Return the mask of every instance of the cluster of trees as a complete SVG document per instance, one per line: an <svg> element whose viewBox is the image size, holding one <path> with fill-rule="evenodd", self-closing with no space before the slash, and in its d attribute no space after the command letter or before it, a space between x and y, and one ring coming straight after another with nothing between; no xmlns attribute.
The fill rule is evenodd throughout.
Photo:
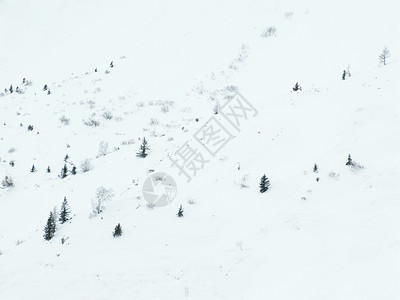
<svg viewBox="0 0 400 300"><path fill-rule="evenodd" d="M58 214L56 208L52 211L50 211L50 214L47 220L46 225L44 229L44 234L43 236L45 240L50 240L53 238L57 228L57 215L58 217L58 223L63 224L71 219L70 216L70 210L68 202L66 197L65 196L61 206L60 213Z"/></svg>
<svg viewBox="0 0 400 300"><path fill-rule="evenodd" d="M391 55L391 54L388 48L385 46L378 58L379 60L379 64L383 64L386 65L387 60ZM342 76L342 80L346 80L346 78L351 76L350 69L350 67L348 67L347 70L343 70ZM292 89L294 91L301 91L301 86L300 86L297 81L295 85Z"/></svg>

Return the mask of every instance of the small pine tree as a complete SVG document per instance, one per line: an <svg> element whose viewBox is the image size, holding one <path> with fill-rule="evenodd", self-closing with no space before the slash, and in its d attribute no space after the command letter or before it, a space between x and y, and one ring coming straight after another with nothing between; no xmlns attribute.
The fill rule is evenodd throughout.
<svg viewBox="0 0 400 300"><path fill-rule="evenodd" d="M293 86L293 91L299 91L300 90L301 92L301 87L298 83L297 81L294 87Z"/></svg>
<svg viewBox="0 0 400 300"><path fill-rule="evenodd" d="M43 91L46 91L48 88L47 84L45 84L43 88Z"/></svg>
<svg viewBox="0 0 400 300"><path fill-rule="evenodd" d="M386 61L389 56L390 58L390 52L388 48L386 47L385 47L379 57L379 61L385 65L386 65Z"/></svg>
<svg viewBox="0 0 400 300"><path fill-rule="evenodd" d="M56 228L56 222L54 217L53 212L50 212L46 225L44 229L44 234L43 236L45 240L50 240L53 238Z"/></svg>
<svg viewBox="0 0 400 300"><path fill-rule="evenodd" d="M260 184L260 193L263 193L267 191L270 185L269 179L267 178L265 174L261 177Z"/></svg>
<svg viewBox="0 0 400 300"><path fill-rule="evenodd" d="M67 153L64 159L64 163L65 161L66 163L69 158L68 154Z"/></svg>
<svg viewBox="0 0 400 300"><path fill-rule="evenodd" d="M313 171L314 173L318 173L318 168L317 164L314 164Z"/></svg>
<svg viewBox="0 0 400 300"><path fill-rule="evenodd" d="M347 159L346 165L349 165L347 166L352 165L353 165L353 162L350 153L348 156L348 161Z"/></svg>
<svg viewBox="0 0 400 300"><path fill-rule="evenodd" d="M137 153L137 157L145 158L148 154L147 155L146 151L149 150L151 149L149 148L147 140L144 138L139 150Z"/></svg>
<svg viewBox="0 0 400 300"><path fill-rule="evenodd" d="M77 169L75 165L74 165L71 171L72 176L73 175L76 175L77 173L76 169Z"/></svg>
<svg viewBox="0 0 400 300"><path fill-rule="evenodd" d="M35 164L33 164L30 171L32 173L36 172L36 167L33 165Z"/></svg>
<svg viewBox="0 0 400 300"><path fill-rule="evenodd" d="M70 220L70 210L68 202L66 197L65 196L61 207L60 212L59 220L61 224L63 224L69 220Z"/></svg>
<svg viewBox="0 0 400 300"><path fill-rule="evenodd" d="M342 76L342 80L345 80L346 78L346 74L347 76L346 71L347 70L344 70Z"/></svg>
<svg viewBox="0 0 400 300"><path fill-rule="evenodd" d="M182 207L182 206L181 204L178 212L177 215L179 217L183 217L183 213L184 211Z"/></svg>
<svg viewBox="0 0 400 300"><path fill-rule="evenodd" d="M94 72L97 72L97 68L95 68Z"/></svg>
<svg viewBox="0 0 400 300"><path fill-rule="evenodd" d="M66 164L65 164L61 171L60 177L63 179L66 177L67 177L68 169Z"/></svg>
<svg viewBox="0 0 400 300"><path fill-rule="evenodd" d="M50 166L48 166L47 169L47 173L50 173L51 171Z"/></svg>
<svg viewBox="0 0 400 300"><path fill-rule="evenodd" d="M12 84L11 83L9 90L10 94L14 92Z"/></svg>
<svg viewBox="0 0 400 300"><path fill-rule="evenodd" d="M28 131L33 131L34 127L32 125L28 125Z"/></svg>
<svg viewBox="0 0 400 300"><path fill-rule="evenodd" d="M118 237L122 235L122 228L120 224L119 222L118 225L117 224L114 230L113 235L114 239L116 237Z"/></svg>
<svg viewBox="0 0 400 300"><path fill-rule="evenodd" d="M110 66L112 69L114 67L113 62L114 61L111 61Z"/></svg>
<svg viewBox="0 0 400 300"><path fill-rule="evenodd" d="M52 94L51 93L50 89L48 89L47 94L48 95Z"/></svg>

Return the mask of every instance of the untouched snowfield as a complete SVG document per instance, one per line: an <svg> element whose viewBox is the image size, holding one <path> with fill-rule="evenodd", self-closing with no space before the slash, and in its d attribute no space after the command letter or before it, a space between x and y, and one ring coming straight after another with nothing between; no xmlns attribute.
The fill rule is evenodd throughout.
<svg viewBox="0 0 400 300"><path fill-rule="evenodd" d="M337 1L295 0L205 1L0 0L0 182L8 175L14 179L14 187L0 189L0 299L146 299L396 300L400 299L400 4L396 1ZM177 185L177 195L172 203L164 207L149 207L142 194L143 183L152 171L171 174ZM195 138L212 117L226 127L232 139L213 157ZM190 181L171 163L180 147L188 143L207 161ZM255 110L240 119L240 129L229 126L222 107L234 94L237 90ZM59 225L51 241L43 240L43 230L50 212L55 206L59 210L65 196L69 201L72 220ZM113 189L114 195L99 215L92 217L92 203L100 186ZM151 148L146 159L136 155L144 136ZM77 167L77 174L58 178L67 153L67 168ZM265 173L272 184L267 192L259 193L260 178ZM380 64L378 58L385 46L391 51L386 65ZM93 168L86 173L80 169L81 161L90 159ZM114 239L112 232L117 223L122 225L123 235ZM345 166L349 153L361 168ZM100 156L98 145L108 143L108 149ZM342 81L342 72L349 69L352 75ZM297 81L303 88L293 93L292 88ZM184 210L183 219L176 215L181 204ZM90 120L98 122L98 126L84 125ZM221 112L213 114L218 103ZM313 172L314 163L318 165L318 173ZM45 83L52 92L43 91ZM29 172L34 163L37 172Z"/></svg>

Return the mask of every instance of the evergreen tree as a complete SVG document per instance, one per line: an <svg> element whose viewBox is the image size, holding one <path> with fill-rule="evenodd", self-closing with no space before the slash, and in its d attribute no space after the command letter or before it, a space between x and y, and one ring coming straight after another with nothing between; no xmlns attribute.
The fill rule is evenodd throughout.
<svg viewBox="0 0 400 300"><path fill-rule="evenodd" d="M260 184L260 193L263 193L267 191L270 185L269 179L267 178L265 174L261 177Z"/></svg>
<svg viewBox="0 0 400 300"><path fill-rule="evenodd" d="M95 68L94 72L97 72L97 68Z"/></svg>
<svg viewBox="0 0 400 300"><path fill-rule="evenodd" d="M348 161L347 159L346 165L353 165L353 162L350 153L348 156Z"/></svg>
<svg viewBox="0 0 400 300"><path fill-rule="evenodd" d="M44 234L43 236L45 240L51 240L51 239L54 235L56 228L56 222L54 217L53 212L50 212L50 214L48 218L47 223L44 230Z"/></svg>
<svg viewBox="0 0 400 300"><path fill-rule="evenodd" d="M116 226L113 233L113 237L118 237L122 235L122 228L119 222L117 226L116 224Z"/></svg>
<svg viewBox="0 0 400 300"><path fill-rule="evenodd" d="M59 219L60 223L63 224L69 220L70 220L70 210L68 202L66 197L65 196L61 207Z"/></svg>
<svg viewBox="0 0 400 300"><path fill-rule="evenodd" d="M181 204L178 212L177 215L179 217L183 217L183 213L184 211L182 207L182 206Z"/></svg>
<svg viewBox="0 0 400 300"><path fill-rule="evenodd" d="M293 91L299 91L300 90L301 92L301 87L298 83L297 81L294 87L293 86Z"/></svg>
<svg viewBox="0 0 400 300"><path fill-rule="evenodd" d="M67 153L64 159L64 163L65 161L66 163L69 158L68 154Z"/></svg>
<svg viewBox="0 0 400 300"><path fill-rule="evenodd" d="M65 164L61 171L60 177L63 179L63 178L67 177L68 169L67 170L67 165Z"/></svg>
<svg viewBox="0 0 400 300"><path fill-rule="evenodd" d="M43 91L46 91L48 88L47 84L45 84L43 88Z"/></svg>
<svg viewBox="0 0 400 300"><path fill-rule="evenodd" d="M342 80L345 80L346 78L346 74L347 76L346 71L346 70L343 71Z"/></svg>
<svg viewBox="0 0 400 300"><path fill-rule="evenodd" d="M318 173L318 168L317 164L314 164L313 171L314 173Z"/></svg>
<svg viewBox="0 0 400 300"><path fill-rule="evenodd" d="M139 150L137 153L137 157L140 157L145 158L147 155L146 151L150 149L148 145L148 143L145 138L144 138Z"/></svg>
<svg viewBox="0 0 400 300"><path fill-rule="evenodd" d="M13 87L11 83L9 90L11 95L12 92L13 94L14 89L13 91Z"/></svg>
<svg viewBox="0 0 400 300"><path fill-rule="evenodd" d="M76 175L77 174L76 167L75 165L74 165L71 171L72 176L73 175Z"/></svg>
<svg viewBox="0 0 400 300"><path fill-rule="evenodd" d="M48 166L47 169L47 173L50 173L51 171L50 166Z"/></svg>
<svg viewBox="0 0 400 300"><path fill-rule="evenodd" d="M114 61L111 61L110 66L112 69L114 67L113 62Z"/></svg>
<svg viewBox="0 0 400 300"><path fill-rule="evenodd" d="M36 172L36 168L33 163L31 170L29 171L32 173Z"/></svg>

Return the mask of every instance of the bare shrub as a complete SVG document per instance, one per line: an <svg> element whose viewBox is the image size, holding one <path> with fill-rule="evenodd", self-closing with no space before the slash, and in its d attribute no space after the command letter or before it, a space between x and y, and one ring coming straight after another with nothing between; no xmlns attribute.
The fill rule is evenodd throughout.
<svg viewBox="0 0 400 300"><path fill-rule="evenodd" d="M100 124L100 122L98 120L94 119L94 116L92 116L87 119L88 120L83 120L83 121L86 126L95 127L99 126Z"/></svg>
<svg viewBox="0 0 400 300"><path fill-rule="evenodd" d="M248 179L248 175L244 175L242 178L240 185L241 188L249 188Z"/></svg>
<svg viewBox="0 0 400 300"><path fill-rule="evenodd" d="M276 36L277 32L277 28L273 26L272 26L270 27L269 27L265 29L264 30L261 34L261 38L262 37L266 38L272 36Z"/></svg>
<svg viewBox="0 0 400 300"><path fill-rule="evenodd" d="M293 12L285 12L284 15L286 19L292 19L292 18L294 14Z"/></svg>
<svg viewBox="0 0 400 300"><path fill-rule="evenodd" d="M123 141L122 140L121 145L128 145L135 144L135 140L133 139L129 139L127 140Z"/></svg>
<svg viewBox="0 0 400 300"><path fill-rule="evenodd" d="M151 117L150 124L150 125L154 126L159 124L159 123L158 119L152 118Z"/></svg>
<svg viewBox="0 0 400 300"><path fill-rule="evenodd" d="M330 172L329 171L328 176L336 180L340 179L339 178L339 174L338 174L334 172Z"/></svg>
<svg viewBox="0 0 400 300"><path fill-rule="evenodd" d="M196 203L195 199L191 198L190 197L187 201L187 203L192 205L196 204Z"/></svg>
<svg viewBox="0 0 400 300"><path fill-rule="evenodd" d="M14 182L11 176L5 176L5 178L3 179L1 184L3 188L7 188L12 187L14 186Z"/></svg>
<svg viewBox="0 0 400 300"><path fill-rule="evenodd" d="M147 208L150 209L154 209L155 205L156 204L148 202L146 205Z"/></svg>
<svg viewBox="0 0 400 300"><path fill-rule="evenodd" d="M81 162L80 167L81 171L84 173L89 171L93 169L93 167L90 159L85 159Z"/></svg>
<svg viewBox="0 0 400 300"><path fill-rule="evenodd" d="M88 106L89 104L90 109L94 109L95 107L95 102L92 100L88 100L90 101L87 101Z"/></svg>
<svg viewBox="0 0 400 300"><path fill-rule="evenodd" d="M15 147L11 147L8 151L9 154L10 152L10 154L15 152L16 150L16 148Z"/></svg>
<svg viewBox="0 0 400 300"><path fill-rule="evenodd" d="M165 113L169 112L169 105L165 103L161 105L161 110L164 114Z"/></svg>
<svg viewBox="0 0 400 300"><path fill-rule="evenodd" d="M108 150L109 146L107 142L103 141L101 141L99 145L98 152L98 156L96 157L99 157L107 155L109 152Z"/></svg>
<svg viewBox="0 0 400 300"><path fill-rule="evenodd" d="M111 120L113 117L112 112L108 110L107 110L105 111L104 111L102 115L104 119L109 120Z"/></svg>
<svg viewBox="0 0 400 300"><path fill-rule="evenodd" d="M105 208L105 203L111 200L114 195L113 191L110 187L110 189L106 189L106 188L102 186L96 189L96 196L94 200L92 200L92 208L93 210L91 216L96 216L102 212Z"/></svg>
<svg viewBox="0 0 400 300"><path fill-rule="evenodd" d="M64 115L62 115L59 119L62 124L65 125L69 125L70 123L70 119L68 118Z"/></svg>

